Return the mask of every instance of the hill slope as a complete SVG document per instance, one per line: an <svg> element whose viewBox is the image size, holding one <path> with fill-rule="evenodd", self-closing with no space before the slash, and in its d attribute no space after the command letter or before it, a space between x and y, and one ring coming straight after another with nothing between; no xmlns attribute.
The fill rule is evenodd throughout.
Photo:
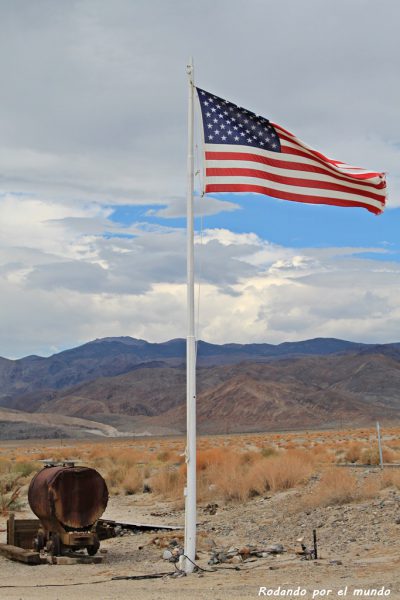
<svg viewBox="0 0 400 600"><path fill-rule="evenodd" d="M243 431L330 426L346 423L357 425L370 424L375 420L400 420L400 344L366 345L332 339L316 339L303 342L281 344L277 346L266 344L228 344L220 346L199 342L198 378L197 382L199 431L206 432ZM0 399L0 406L25 412L83 418L111 425L119 431L130 432L148 431L174 433L185 430L186 416L185 400L186 394L184 356L185 344L183 340L173 340L160 345L130 338L106 338L45 358L32 356L16 361L0 359L0 383L3 393Z"/></svg>
<svg viewBox="0 0 400 600"><path fill-rule="evenodd" d="M363 353L320 357L304 357L265 363L246 362L238 364L198 368L198 419L200 431L208 432L307 427L324 425L329 426L345 423L362 425L378 419L400 419L400 362L384 355ZM184 368L156 367L152 369L141 368L120 376L100 379L55 394L50 400L36 405L36 410L89 418L107 422L114 415L128 415L141 418L140 423L171 427L185 431L185 373Z"/></svg>
<svg viewBox="0 0 400 600"><path fill-rule="evenodd" d="M185 341L181 339L171 340L167 342L156 344L128 337L99 339L69 350L64 351L49 357L30 356L17 360L0 359L0 406L13 407L12 398L40 390L62 390L83 382L95 380L99 377L109 377L126 373L145 364L151 367L163 365L170 366L183 364L185 360ZM275 360L286 356L305 355L327 355L340 352L367 350L374 347L342 340L318 338L301 342L287 342L278 345L264 344L231 344L217 345L199 341L198 346L198 366L210 366L224 364L233 364L246 360Z"/></svg>

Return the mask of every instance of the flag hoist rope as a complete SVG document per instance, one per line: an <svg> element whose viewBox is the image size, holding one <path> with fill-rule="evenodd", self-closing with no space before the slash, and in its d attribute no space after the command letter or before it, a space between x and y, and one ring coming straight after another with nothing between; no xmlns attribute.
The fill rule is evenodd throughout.
<svg viewBox="0 0 400 600"><path fill-rule="evenodd" d="M186 355L187 405L187 443L186 447L187 483L185 490L185 545L184 552L188 559L183 557L181 567L188 573L193 572L196 549L196 351L194 297L194 218L193 211L194 173L194 72L192 59L190 59L187 69L188 81L188 143L187 166L187 332Z"/></svg>

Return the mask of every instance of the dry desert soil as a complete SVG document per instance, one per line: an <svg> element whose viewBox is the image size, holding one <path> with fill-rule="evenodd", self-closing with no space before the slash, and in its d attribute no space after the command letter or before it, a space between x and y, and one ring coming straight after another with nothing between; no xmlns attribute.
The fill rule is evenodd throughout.
<svg viewBox="0 0 400 600"><path fill-rule="evenodd" d="M91 600L144 599L200 599L204 600L251 599L259 597L282 598L357 598L383 597L400 600L400 489L395 486L383 487L375 496L341 504L313 507L306 501L316 482L312 478L305 486L259 495L243 503L221 501L215 514L209 514L204 503L198 504L198 565L204 570L182 577L175 577L175 565L162 559L163 547L176 533L145 532L137 534L129 533L101 542L102 564L28 566L0 557L0 598L6 600L75 600L79 598ZM174 503L152 493L137 493L132 495L111 495L104 517L122 522L163 524L183 526L185 512ZM213 566L208 565L212 546L241 548L249 544L263 547L273 544L282 544L285 550L282 554L250 559L239 564L225 563ZM297 553L300 549L298 538L303 537L306 544L311 545L313 528L318 534L319 560L304 561ZM363 483L378 475L378 467L337 468L350 471ZM166 573L162 578L141 580L111 579L117 577ZM0 516L0 541L5 542L6 515ZM16 518L33 517L26 502ZM155 538L161 539L161 545L154 543ZM388 470L399 471L392 466Z"/></svg>

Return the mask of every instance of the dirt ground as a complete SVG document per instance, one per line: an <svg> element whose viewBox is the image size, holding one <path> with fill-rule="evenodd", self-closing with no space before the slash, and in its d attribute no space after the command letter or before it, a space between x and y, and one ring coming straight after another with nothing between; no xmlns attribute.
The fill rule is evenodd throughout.
<svg viewBox="0 0 400 600"><path fill-rule="evenodd" d="M130 534L102 542L104 563L96 565L54 565L26 566L0 557L0 598L10 600L76 600L77 596L90 600L143 599L184 599L221 600L234 598L247 599L259 597L342 598L388 597L400 600L400 492L390 489L382 491L379 498L334 507L307 509L302 508L302 498L308 491L295 489L269 496L255 498L244 504L221 505L215 515L206 514L202 505L198 509L199 556L198 563L205 571L178 578L167 575L160 579L132 581L126 580L112 580L112 577L174 572L174 565L162 559L163 549L153 544L156 533ZM104 517L118 521L183 525L184 513L168 503L157 501L151 494L112 497ZM238 566L230 564L218 565L215 571L207 564L210 556L209 548L214 543L219 546L235 546L282 543L286 551L282 554L243 563ZM317 529L320 557L317 561L303 561L295 552L300 549L296 539L303 535L307 544L311 545L313 528ZM32 516L28 509L17 515L20 519ZM5 529L5 516L0 521L0 530ZM1 541L5 543L5 534L2 530Z"/></svg>

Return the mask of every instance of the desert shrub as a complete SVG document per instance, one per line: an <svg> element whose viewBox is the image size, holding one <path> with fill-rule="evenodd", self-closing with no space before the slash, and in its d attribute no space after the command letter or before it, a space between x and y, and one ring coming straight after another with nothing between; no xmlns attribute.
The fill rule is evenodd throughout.
<svg viewBox="0 0 400 600"><path fill-rule="evenodd" d="M267 458L273 456L277 455L277 451L274 447L270 446L264 446L260 451L262 457Z"/></svg>
<svg viewBox="0 0 400 600"><path fill-rule="evenodd" d="M264 471L266 483L266 488L274 492L292 488L299 484L306 482L312 474L314 470L314 461L312 457L309 453L294 450L290 450L279 456L271 458L265 462Z"/></svg>
<svg viewBox="0 0 400 600"><path fill-rule="evenodd" d="M12 465L11 461L4 459L0 459L0 475L4 474L5 473L9 473L11 469Z"/></svg>
<svg viewBox="0 0 400 600"><path fill-rule="evenodd" d="M170 499L176 499L183 495L183 490L186 478L184 469L177 469L169 466L165 466L158 470L150 479L150 486L154 492Z"/></svg>
<svg viewBox="0 0 400 600"><path fill-rule="evenodd" d="M344 461L354 463L361 461L363 454L365 450L365 446L359 442L351 442L347 450L344 455Z"/></svg>
<svg viewBox="0 0 400 600"><path fill-rule="evenodd" d="M164 450L157 454L157 460L161 462L168 462L171 458L171 452L168 450Z"/></svg>
<svg viewBox="0 0 400 600"><path fill-rule="evenodd" d="M137 467L131 467L126 473L121 483L121 486L126 495L131 495L137 493L143 490L143 474L142 470Z"/></svg>
<svg viewBox="0 0 400 600"><path fill-rule="evenodd" d="M243 465L251 465L259 459L259 455L256 452L252 451L247 451L245 452L240 454L240 464Z"/></svg>
<svg viewBox="0 0 400 600"><path fill-rule="evenodd" d="M227 502L232 501L237 501L244 502L248 497L248 484L246 474L250 467L248 463L241 463L241 456L232 454L229 460L222 464L214 464L208 470L206 478L203 476L203 488L208 485L209 496L223 499Z"/></svg>
<svg viewBox="0 0 400 600"><path fill-rule="evenodd" d="M379 450L378 446L371 446L365 449L362 453L361 460L362 463L370 465L380 465L380 459ZM383 462L388 463L395 462L397 456L395 452L389 448L383 446L382 451Z"/></svg>
<svg viewBox="0 0 400 600"><path fill-rule="evenodd" d="M199 451L197 458L197 490L199 501L223 500L227 502L243 502L256 495L264 494L267 490L276 491L288 489L307 481L314 469L314 462L310 453L305 451L290 451L267 458L262 457L259 452L240 452L230 449L216 448ZM162 467L150 479L150 484L154 492L172 500L181 500L186 478L186 464L178 468L168 466Z"/></svg>
<svg viewBox="0 0 400 600"><path fill-rule="evenodd" d="M334 454L334 449L326 445L318 444L312 448L312 453L314 460L320 464L327 463L332 463L336 461L335 452Z"/></svg>
<svg viewBox="0 0 400 600"><path fill-rule="evenodd" d="M148 479L151 475L151 470L150 465L146 464L142 466L142 471L143 479Z"/></svg>
<svg viewBox="0 0 400 600"><path fill-rule="evenodd" d="M108 489L112 493L119 493L121 489L123 482L129 470L126 466L108 460L108 461L103 463L102 468L102 475L106 481Z"/></svg>
<svg viewBox="0 0 400 600"><path fill-rule="evenodd" d="M21 485L20 480L21 476L17 474L3 474L0 479L0 514L6 514L10 511L17 510L21 507L20 492L21 494Z"/></svg>
<svg viewBox="0 0 400 600"><path fill-rule="evenodd" d="M340 505L376 496L379 490L379 483L376 478L372 478L359 482L354 474L346 470L339 468L331 468L323 473L319 481L314 487L309 496L305 498L305 504L309 506L323 506Z"/></svg>
<svg viewBox="0 0 400 600"><path fill-rule="evenodd" d="M400 471L393 468L390 468L383 471L381 475L381 488L395 487L400 489Z"/></svg>
<svg viewBox="0 0 400 600"><path fill-rule="evenodd" d="M230 452L229 448L209 448L211 449L199 450L197 453L197 460L196 458L197 470L200 471L208 468L212 465L218 465L227 464L232 456L233 456L233 452Z"/></svg>
<svg viewBox="0 0 400 600"><path fill-rule="evenodd" d="M31 475L40 468L40 464L33 462L20 460L17 462L4 459L0 459L0 513L5 514L9 511L20 509L23 503L21 497L22 493L22 489L29 480Z"/></svg>
<svg viewBox="0 0 400 600"><path fill-rule="evenodd" d="M313 471L313 461L308 452L289 451L281 454L267 458L260 457L259 453L252 453L251 460L243 460L241 454L231 452L226 457L225 462L218 462L211 465L204 471L206 476L202 486L208 485L209 495L216 499L221 498L227 502L236 501L242 502L256 495L260 495L270 490L275 492L291 488L304 482L309 478Z"/></svg>
<svg viewBox="0 0 400 600"><path fill-rule="evenodd" d="M21 461L15 463L13 470L22 477L27 477L39 470L41 464L33 462Z"/></svg>

